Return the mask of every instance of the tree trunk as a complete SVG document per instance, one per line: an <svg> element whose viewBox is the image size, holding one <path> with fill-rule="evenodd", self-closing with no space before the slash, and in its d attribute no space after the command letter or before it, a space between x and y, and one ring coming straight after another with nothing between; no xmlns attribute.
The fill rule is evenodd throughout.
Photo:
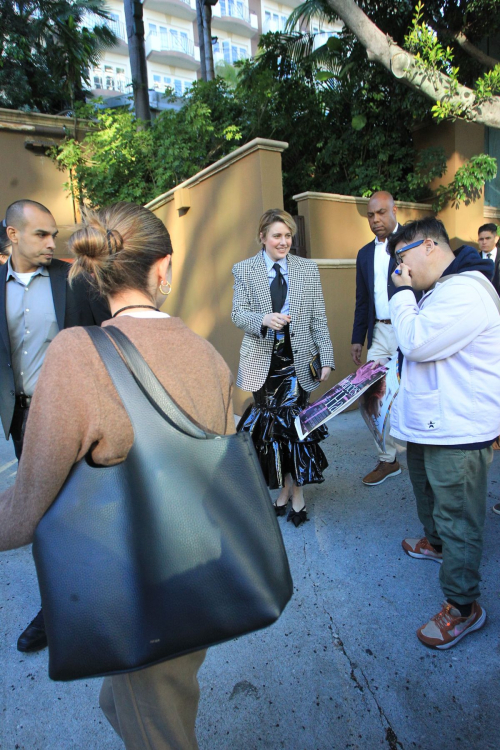
<svg viewBox="0 0 500 750"><path fill-rule="evenodd" d="M203 0L196 0L197 23L200 53L201 71L201 77L203 81L207 81L206 72L205 56L204 33L204 13L203 9L204 7Z"/></svg>
<svg viewBox="0 0 500 750"><path fill-rule="evenodd" d="M143 18L143 7L140 0L124 0L124 4L132 80L135 112L137 119L149 125L151 122L151 115L149 103L148 81Z"/></svg>
<svg viewBox="0 0 500 750"><path fill-rule="evenodd" d="M421 66L415 56L400 47L377 27L353 0L327 0L328 4L350 29L367 51L368 59L382 65L401 81L436 102L444 100L465 108L461 118L477 122L493 128L500 128L500 96L494 96L482 102L476 100L474 90L459 84L450 95L450 78L437 70L430 71Z"/></svg>
<svg viewBox="0 0 500 750"><path fill-rule="evenodd" d="M215 79L212 41L211 24L212 14L211 5L204 4L203 8L204 14L204 53L205 57L206 79L208 81Z"/></svg>

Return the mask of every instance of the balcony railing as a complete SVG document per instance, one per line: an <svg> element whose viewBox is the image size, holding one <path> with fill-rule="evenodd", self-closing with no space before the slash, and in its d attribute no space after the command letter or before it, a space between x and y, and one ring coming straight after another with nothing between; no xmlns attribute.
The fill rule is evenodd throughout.
<svg viewBox="0 0 500 750"><path fill-rule="evenodd" d="M275 19L266 19L263 24L263 33L274 32L274 33L279 32L284 32L284 28L285 28L284 24L280 23L280 21Z"/></svg>
<svg viewBox="0 0 500 750"><path fill-rule="evenodd" d="M118 39L128 43L128 39L125 26L122 22L114 19L105 19L93 14L89 13L83 18L82 25L87 27L93 30L97 26L107 26L115 35Z"/></svg>
<svg viewBox="0 0 500 750"><path fill-rule="evenodd" d="M126 32L125 25L120 21L112 19L105 19L104 23L117 37L123 41L127 42L128 40Z"/></svg>
<svg viewBox="0 0 500 750"><path fill-rule="evenodd" d="M114 76L109 74L95 73L91 76L92 88L96 89L120 92L125 94L128 93L132 94L133 92L131 79L120 76Z"/></svg>
<svg viewBox="0 0 500 750"><path fill-rule="evenodd" d="M193 41L185 37L180 37L167 32L162 32L158 34L154 32L150 32L147 38L150 48L159 51L174 51L183 53L191 57L195 57L194 45Z"/></svg>
<svg viewBox="0 0 500 750"><path fill-rule="evenodd" d="M248 6L239 0L219 0L220 12L221 17L229 17L239 19L244 21L250 24L250 15Z"/></svg>

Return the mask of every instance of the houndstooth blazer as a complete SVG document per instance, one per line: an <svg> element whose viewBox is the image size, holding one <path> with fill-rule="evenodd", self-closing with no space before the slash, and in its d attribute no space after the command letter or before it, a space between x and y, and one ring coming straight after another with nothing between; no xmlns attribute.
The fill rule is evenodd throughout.
<svg viewBox="0 0 500 750"><path fill-rule="evenodd" d="M264 315L273 312L267 269L261 250L256 256L235 264L232 270L235 278L232 317L234 324L245 332L240 351L240 360L236 385L245 390L255 392L262 387L269 373L275 333L271 328L261 328ZM288 268L290 314L290 334L296 372L300 384L308 393L320 385L312 378L308 363L318 351L322 366L334 367L333 349L328 329L323 295L318 268L314 261L287 254Z"/></svg>

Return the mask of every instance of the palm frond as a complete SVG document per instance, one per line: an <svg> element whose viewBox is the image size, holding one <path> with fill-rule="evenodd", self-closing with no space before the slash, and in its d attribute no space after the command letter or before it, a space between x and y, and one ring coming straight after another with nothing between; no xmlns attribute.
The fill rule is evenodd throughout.
<svg viewBox="0 0 500 750"><path fill-rule="evenodd" d="M314 46L316 35L310 32L294 32L288 33L280 34L278 38L278 51L284 59L288 60L295 65L300 65L304 63L308 63L316 70L320 69L331 71L333 75L338 75L340 71L341 67L338 62L336 53L332 51L328 41L315 49Z"/></svg>
<svg viewBox="0 0 500 750"><path fill-rule="evenodd" d="M338 17L326 0L306 0L293 10L288 19L285 30L288 32L293 30L296 25L300 25L301 20L304 24L308 24L314 19L318 19L325 22L330 23L337 21Z"/></svg>

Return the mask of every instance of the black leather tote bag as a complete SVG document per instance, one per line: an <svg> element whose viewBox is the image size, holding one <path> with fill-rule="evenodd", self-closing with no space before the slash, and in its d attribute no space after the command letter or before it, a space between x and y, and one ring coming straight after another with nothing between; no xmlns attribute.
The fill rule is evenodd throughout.
<svg viewBox="0 0 500 750"><path fill-rule="evenodd" d="M64 681L131 671L207 647L270 625L278 618L292 595L292 582L281 534L251 439L246 433L223 436L205 433L175 405L130 340L118 328L86 328L104 362L130 418L134 432L134 444L125 461L113 467L94 466L88 458L75 464L53 505L48 509L36 529L33 546L49 646L49 677ZM109 336L120 349L126 365Z"/></svg>

